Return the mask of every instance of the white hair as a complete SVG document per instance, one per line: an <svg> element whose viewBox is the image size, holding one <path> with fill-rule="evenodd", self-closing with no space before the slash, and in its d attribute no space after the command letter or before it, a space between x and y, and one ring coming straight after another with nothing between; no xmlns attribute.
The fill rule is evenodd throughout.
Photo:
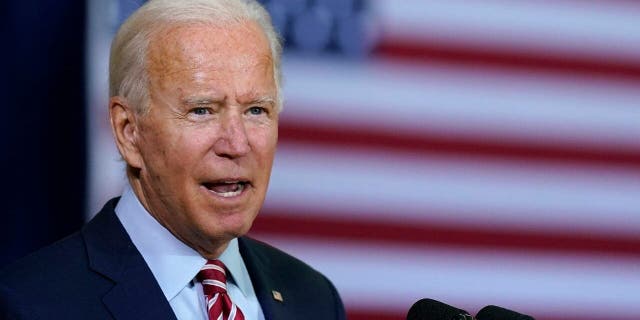
<svg viewBox="0 0 640 320"><path fill-rule="evenodd" d="M148 46L155 33L168 25L187 23L209 23L217 25L232 22L252 21L258 24L263 31L269 43L273 63L274 77L276 87L278 111L282 109L281 80L281 71L280 64L282 49L281 40L273 26L268 12L256 0L149 0L126 20L119 29L115 36L111 46L109 70L109 96L124 96L139 113L147 112L149 105L149 94L148 89L149 81L146 65Z"/></svg>

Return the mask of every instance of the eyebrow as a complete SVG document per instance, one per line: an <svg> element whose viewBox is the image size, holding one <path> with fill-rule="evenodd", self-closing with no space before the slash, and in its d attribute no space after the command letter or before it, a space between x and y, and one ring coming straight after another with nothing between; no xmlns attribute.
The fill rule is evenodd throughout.
<svg viewBox="0 0 640 320"><path fill-rule="evenodd" d="M194 96L188 97L182 99L183 104L192 105L220 104L223 104L226 98L217 98L209 96ZM261 104L266 103L275 104L275 99L271 96L264 96L245 102L240 102L243 104Z"/></svg>
<svg viewBox="0 0 640 320"><path fill-rule="evenodd" d="M217 103L221 103L226 99L215 98L208 96L195 96L191 97L187 97L181 100L185 104L191 105L210 104Z"/></svg>
<svg viewBox="0 0 640 320"><path fill-rule="evenodd" d="M275 104L275 100L273 97L269 96L265 96L249 101L248 104L257 104L268 103Z"/></svg>

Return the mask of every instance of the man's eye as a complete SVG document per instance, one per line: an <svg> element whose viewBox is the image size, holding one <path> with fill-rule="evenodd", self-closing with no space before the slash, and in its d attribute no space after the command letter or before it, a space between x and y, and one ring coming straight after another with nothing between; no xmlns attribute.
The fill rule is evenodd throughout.
<svg viewBox="0 0 640 320"><path fill-rule="evenodd" d="M249 110L248 110L251 115L260 115L264 113L265 113L265 109L261 107L254 106L254 107L249 108Z"/></svg>
<svg viewBox="0 0 640 320"><path fill-rule="evenodd" d="M196 115L206 115L210 113L208 109L203 107L199 107L191 110L192 113Z"/></svg>

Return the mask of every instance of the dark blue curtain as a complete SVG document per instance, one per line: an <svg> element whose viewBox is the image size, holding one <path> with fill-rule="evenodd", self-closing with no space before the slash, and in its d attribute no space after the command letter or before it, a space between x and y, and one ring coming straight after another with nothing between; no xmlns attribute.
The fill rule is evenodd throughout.
<svg viewBox="0 0 640 320"><path fill-rule="evenodd" d="M0 133L2 152L2 183L0 214L2 218L0 223L2 254L0 266L71 233L82 225L85 205L85 178L86 174L84 48L86 5L83 1L55 0L27 1L17 0L4 0L0 6L2 17L2 63Z"/></svg>

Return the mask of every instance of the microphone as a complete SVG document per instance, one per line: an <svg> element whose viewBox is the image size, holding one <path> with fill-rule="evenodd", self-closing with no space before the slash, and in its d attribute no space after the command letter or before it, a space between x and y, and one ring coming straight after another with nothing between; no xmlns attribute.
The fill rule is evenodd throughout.
<svg viewBox="0 0 640 320"><path fill-rule="evenodd" d="M492 305L490 305L481 309L476 316L476 320L535 320L533 317L500 307Z"/></svg>
<svg viewBox="0 0 640 320"><path fill-rule="evenodd" d="M425 298L414 303L408 312L406 320L473 320L473 317L466 311L435 300Z"/></svg>

